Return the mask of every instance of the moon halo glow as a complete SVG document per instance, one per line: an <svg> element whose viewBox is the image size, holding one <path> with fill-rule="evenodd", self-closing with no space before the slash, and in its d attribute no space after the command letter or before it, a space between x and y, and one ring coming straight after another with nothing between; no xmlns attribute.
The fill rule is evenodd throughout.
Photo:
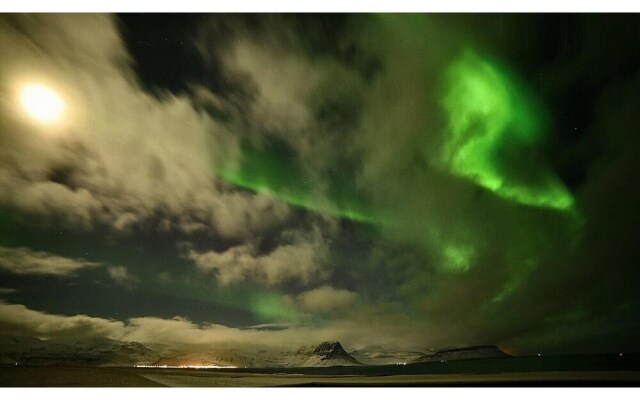
<svg viewBox="0 0 640 400"><path fill-rule="evenodd" d="M61 96L54 90L44 85L33 83L27 85L21 90L20 97L21 104L25 112L33 119L43 124L51 124L59 121L63 116L65 109L65 103Z"/></svg>

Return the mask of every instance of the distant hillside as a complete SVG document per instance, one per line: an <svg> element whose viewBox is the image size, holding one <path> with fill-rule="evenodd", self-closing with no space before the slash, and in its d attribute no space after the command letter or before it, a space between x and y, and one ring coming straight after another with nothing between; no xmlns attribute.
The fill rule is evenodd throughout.
<svg viewBox="0 0 640 400"><path fill-rule="evenodd" d="M107 365L123 365L146 364L156 362L158 358L157 354L142 344L134 342L123 342L100 338L64 339L41 340L33 337L1 335L0 340L0 365L69 365L84 366Z"/></svg>
<svg viewBox="0 0 640 400"><path fill-rule="evenodd" d="M475 346L459 348L448 348L437 351L431 354L427 354L414 361L416 362L441 361L456 360L479 359L501 358L512 357L505 353L496 346L494 345L485 345L483 346Z"/></svg>
<svg viewBox="0 0 640 400"><path fill-rule="evenodd" d="M119 341L102 338L76 338L41 340L37 338L21 336L0 335L0 365L26 365L41 366L48 365L71 366L122 366L141 365L158 366L162 365L183 366L188 365L257 368L276 368L319 367L406 364L439 361L477 359L491 359L511 357L495 346L477 346L461 348L449 348L436 351L402 351L385 349L376 345L348 352L338 341L326 341L314 347L305 347L295 351L272 348L268 349L232 348L209 346L174 347L165 345Z"/></svg>
<svg viewBox="0 0 640 400"><path fill-rule="evenodd" d="M387 348L379 345L374 345L352 350L350 353L364 364L371 365L380 365L403 364L414 362L425 355L430 351L404 350L399 350Z"/></svg>

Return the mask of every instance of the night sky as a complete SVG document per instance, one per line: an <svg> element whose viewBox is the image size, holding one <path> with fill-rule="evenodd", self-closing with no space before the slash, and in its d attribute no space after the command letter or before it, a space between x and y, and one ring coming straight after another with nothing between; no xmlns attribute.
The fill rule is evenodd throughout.
<svg viewBox="0 0 640 400"><path fill-rule="evenodd" d="M46 338L94 338L180 345L301 346L335 339L350 347L380 345L401 350L494 344L513 354L640 351L640 155L640 19L637 15L541 14L288 14L6 15L0 17L0 335Z"/></svg>

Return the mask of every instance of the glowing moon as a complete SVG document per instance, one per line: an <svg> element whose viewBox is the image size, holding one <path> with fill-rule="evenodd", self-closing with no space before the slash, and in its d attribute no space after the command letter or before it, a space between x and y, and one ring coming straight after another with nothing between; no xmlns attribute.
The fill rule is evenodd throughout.
<svg viewBox="0 0 640 400"><path fill-rule="evenodd" d="M21 93L21 102L23 107L29 116L42 123L48 124L56 122L61 118L65 108L64 102L60 95L50 88L40 84L31 84L24 87Z"/></svg>

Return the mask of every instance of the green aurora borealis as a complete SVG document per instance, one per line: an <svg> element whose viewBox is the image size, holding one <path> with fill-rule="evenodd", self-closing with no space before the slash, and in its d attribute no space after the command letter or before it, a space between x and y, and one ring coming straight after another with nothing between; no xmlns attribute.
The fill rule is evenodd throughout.
<svg viewBox="0 0 640 400"><path fill-rule="evenodd" d="M496 64L482 58L469 49L453 62L446 69L447 90L442 96L449 123L446 129L446 137L439 160L427 160L433 164L439 164L455 175L466 178L502 197L523 205L564 210L569 210L574 204L573 197L551 169L541 160L536 160L536 148L544 138L548 118L543 106L539 105L531 91ZM325 192L318 191L302 168L302 162L292 151L281 145L259 147L245 144L242 160L238 167L230 168L222 166L220 174L225 180L236 185L270 195L298 207L360 222L381 223L384 211L367 202L356 192L354 183L333 179ZM513 162L519 160L530 168L531 162L538 163L533 173L521 173L513 168Z"/></svg>
<svg viewBox="0 0 640 400"><path fill-rule="evenodd" d="M238 167L220 167L220 176L229 182L241 187L267 194L295 206L304 208L312 211L366 223L378 223L382 220L372 212L369 205L359 198L358 194L348 182L341 182L338 178L331 181L326 193L319 192L312 184L312 178L304 173L301 162L289 149L282 145L265 146L261 148L248 143L243 147L242 160Z"/></svg>
<svg viewBox="0 0 640 400"><path fill-rule="evenodd" d="M545 107L530 88L499 63L482 57L468 47L441 72L444 90L440 95L443 114L448 124L442 128L445 138L438 158L425 160L428 164L460 178L466 179L504 199L524 207L546 208L576 216L573 197L549 165L537 154L549 128L549 116ZM236 168L221 167L221 176L230 183L271 196L297 207L328 215L374 225L394 238L399 231L401 237L414 236L413 241L438 255L435 260L441 272L457 274L468 272L473 266L476 256L475 239L467 232L462 235L444 234L437 226L411 218L389 218L402 213L402 209L388 209L390 205L376 204L357 191L355 182L343 179L347 174L327 179L329 183L324 192L312 183L312 176L304 167L304 161L285 145L280 143L256 145L246 142L243 148L241 162ZM509 262L511 271L503 284L489 301L497 304L520 287L536 268L535 254L527 253ZM256 311L260 314L278 313L286 307L275 299L263 304ZM421 131L417 135L428 135L432 132ZM294 314L286 314L288 320L294 318ZM392 174L384 179L395 179ZM416 223L425 225L416 229ZM403 204L391 204L395 208Z"/></svg>
<svg viewBox="0 0 640 400"><path fill-rule="evenodd" d="M637 126L639 33L637 17L593 15L462 14L222 15L45 15L0 17L0 81L0 152L0 334L55 338L108 336L120 338L167 335L167 343L213 340L219 331L235 343L263 343L339 340L346 346L391 346L403 350L497 344L515 354L637 350L640 331L638 252ZM59 126L39 126L15 105L15 89L31 70L68 102L69 119Z"/></svg>
<svg viewBox="0 0 640 400"><path fill-rule="evenodd" d="M468 178L500 196L525 205L567 210L574 204L572 196L550 168L536 158L535 148L544 137L547 117L544 108L538 105L530 91L497 65L468 50L447 68L448 91L444 96L443 104L448 114L449 124L447 138L442 154L442 161L454 174ZM534 174L521 175L511 169L519 163L529 164L538 161Z"/></svg>
<svg viewBox="0 0 640 400"><path fill-rule="evenodd" d="M532 91L498 64L482 58L471 50L467 49L447 67L443 74L446 79L446 92L441 95L443 112L447 114L448 125L444 128L445 138L439 159L426 161L449 173L472 182L511 202L527 207L538 207L567 212L575 217L573 197L551 168L535 155L548 128L548 116L545 109ZM306 176L302 162L291 150L281 145L256 147L248 145L244 149L241 165L234 170L222 168L221 176L230 183L266 194L297 207L337 217L380 226L384 230L415 232L417 242L440 254L437 260L442 271L453 273L465 272L472 268L476 251L473 241L467 236L462 240L444 236L435 226L415 230L415 222L400 218L388 218L392 211L399 212L365 200L365 196L356 191L354 182L329 180L329 189L320 193L311 176ZM535 263L529 259L516 269L491 301L498 302L521 285L528 274L535 269ZM522 261L514 259L516 266ZM525 164L519 171L518 164ZM384 178L394 180L393 175Z"/></svg>

